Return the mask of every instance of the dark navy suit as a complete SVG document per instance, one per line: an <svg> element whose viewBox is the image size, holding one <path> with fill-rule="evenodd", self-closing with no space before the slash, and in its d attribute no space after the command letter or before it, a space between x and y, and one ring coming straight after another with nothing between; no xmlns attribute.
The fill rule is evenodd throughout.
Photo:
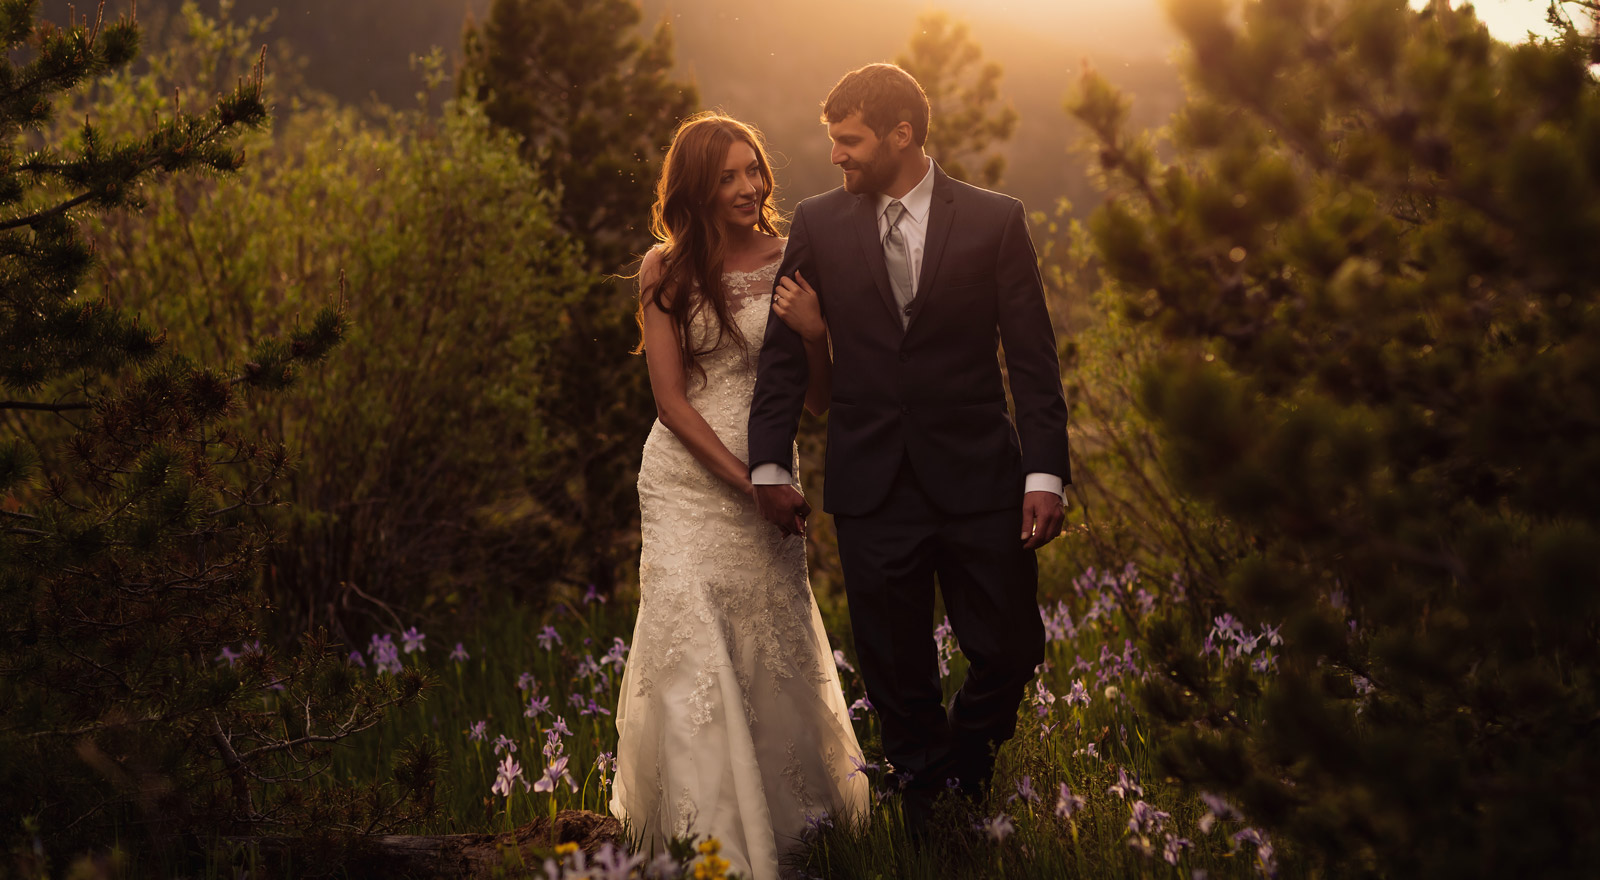
<svg viewBox="0 0 1600 880"><path fill-rule="evenodd" d="M877 197L839 189L805 200L796 209L779 278L802 273L818 292L831 336L834 358L823 507L834 516L854 634L869 698L881 716L885 754L914 792L942 789L949 777L969 786L987 784L991 748L1013 735L1017 708L1043 652L1044 635L1036 604L1037 572L1034 556L1019 541L1025 473L1043 472L1069 479L1066 406L1061 389L1056 344L1022 204L1016 199L951 180L936 165L920 277L904 326L891 289L877 223ZM773 461L787 468L808 381L805 347L799 335L772 314L762 346L749 426L750 467ZM943 706L932 631L936 579L970 672L947 713ZM1016 415L1015 426L1008 412L998 350L1002 344Z"/></svg>

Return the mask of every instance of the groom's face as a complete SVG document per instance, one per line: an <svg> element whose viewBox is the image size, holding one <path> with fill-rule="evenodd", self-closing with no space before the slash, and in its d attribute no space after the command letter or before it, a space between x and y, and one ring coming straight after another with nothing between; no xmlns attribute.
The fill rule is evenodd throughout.
<svg viewBox="0 0 1600 880"><path fill-rule="evenodd" d="M898 160L887 138L879 138L875 132L861 120L861 113L855 113L838 122L830 123L828 129L832 144L831 161L844 171L844 185L847 191L858 194L878 192L893 184L898 168Z"/></svg>

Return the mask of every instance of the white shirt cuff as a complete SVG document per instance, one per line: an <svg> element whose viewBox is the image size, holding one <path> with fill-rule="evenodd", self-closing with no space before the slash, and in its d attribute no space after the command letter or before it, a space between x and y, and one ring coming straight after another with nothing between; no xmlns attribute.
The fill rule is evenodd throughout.
<svg viewBox="0 0 1600 880"><path fill-rule="evenodd" d="M1059 476L1054 474L1042 472L1028 473L1025 479L1025 494L1029 492L1050 492L1062 496L1065 503L1063 479Z"/></svg>
<svg viewBox="0 0 1600 880"><path fill-rule="evenodd" d="M754 485L792 485L794 481L791 471L779 464L770 462L757 465L751 472L751 480Z"/></svg>

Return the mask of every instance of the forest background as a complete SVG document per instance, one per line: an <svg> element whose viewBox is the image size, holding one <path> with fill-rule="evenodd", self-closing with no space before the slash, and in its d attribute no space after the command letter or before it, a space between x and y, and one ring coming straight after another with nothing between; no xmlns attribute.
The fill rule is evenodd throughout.
<svg viewBox="0 0 1600 880"><path fill-rule="evenodd" d="M1172 4L1167 25L1113 11L920 19L914 6L588 2L274 4L141 4L142 54L118 25L84 48L41 31L48 77L7 74L5 118L28 153L6 153L5 353L5 419L0 671L7 846L21 874L87 851L84 871L195 862L194 834L305 833L333 865L355 856L338 832L480 830L592 801L605 787L615 666L624 662L638 544L634 468L652 412L634 337L630 264L649 242L640 227L658 154L678 117L714 105L760 124L780 152L781 205L834 185L815 106L838 73L871 58L901 58L963 124L936 133L932 151L947 166L1029 204L1073 410L1075 527L1043 554L1041 601L1053 648L979 835L938 856L909 854L890 823L817 831L805 868L823 876L935 876L954 865L975 876L1173 872L1489 876L1509 869L1581 873L1596 848L1587 784L1600 770L1582 748L1596 721L1596 529L1583 489L1594 484L1597 119L1592 29L1509 49L1441 3L1420 17L1398 3L1273 0L1240 20L1215 3ZM511 797L521 770L486 755L486 723L544 749L545 800ZM812 573L836 646L849 643L826 521L812 532ZM76 85L75 72L106 75L51 111L36 82ZM569 746L543 718L558 692L578 730ZM15 53L28 0L0 5ZM37 209L82 187L96 211ZM963 669L948 632L938 636L951 687ZM808 471L821 468L818 424L801 438ZM589 776L555 793L568 757ZM106 154L104 139L145 142Z"/></svg>

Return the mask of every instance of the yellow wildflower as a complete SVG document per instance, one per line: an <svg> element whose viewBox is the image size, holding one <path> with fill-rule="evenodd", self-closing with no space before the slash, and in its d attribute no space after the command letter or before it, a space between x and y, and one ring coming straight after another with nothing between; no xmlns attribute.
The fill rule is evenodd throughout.
<svg viewBox="0 0 1600 880"><path fill-rule="evenodd" d="M577 852L579 847L576 843L569 842L558 844L555 849L555 852L558 857L563 858Z"/></svg>

